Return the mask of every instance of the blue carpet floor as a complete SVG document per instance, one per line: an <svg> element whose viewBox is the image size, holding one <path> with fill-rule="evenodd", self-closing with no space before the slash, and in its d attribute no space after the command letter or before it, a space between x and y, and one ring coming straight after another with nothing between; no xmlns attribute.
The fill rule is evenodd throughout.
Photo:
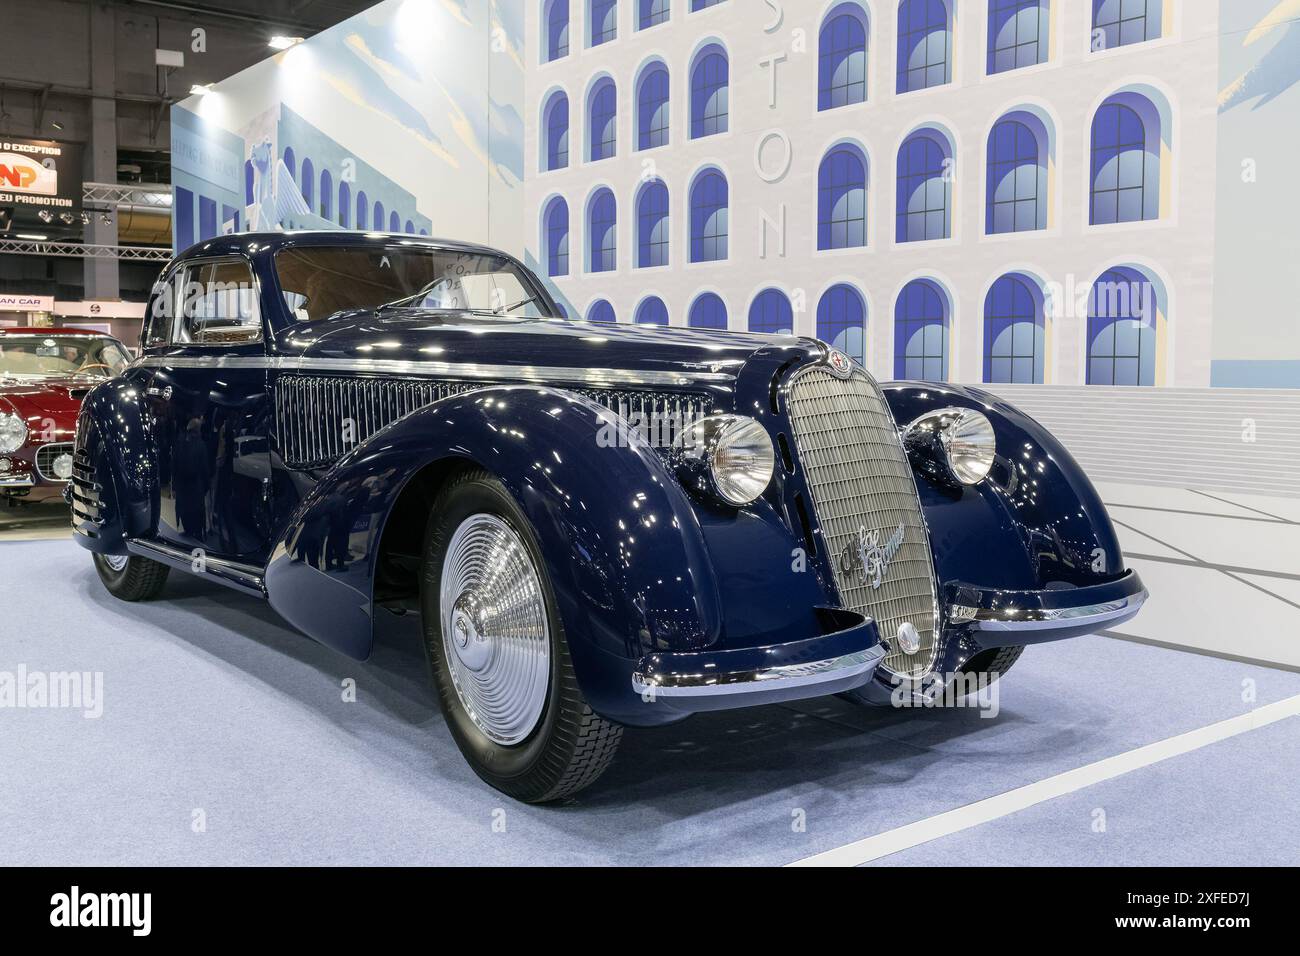
<svg viewBox="0 0 1300 956"><path fill-rule="evenodd" d="M595 787L562 807L528 808L485 788L461 760L428 689L415 618L387 618L374 660L361 666L317 646L282 624L265 604L175 572L162 599L141 606L117 602L102 590L86 553L69 542L0 543L0 670L99 671L104 675L104 716L90 721L77 711L0 709L0 762L8 771L0 795L0 863L13 864L786 863L1244 712L1243 681L1252 681L1258 705L1300 694L1298 674L1095 637L1030 649L1004 681L996 720L969 710L906 712L859 709L836 699L697 717L675 728L628 732L616 764ZM885 859L882 863L1120 863L1297 862L1296 819L1286 786L1300 770L1297 721L1289 720ZM1092 810L1106 810L1107 833L1091 832ZM343 700L346 680L356 681L356 702Z"/></svg>

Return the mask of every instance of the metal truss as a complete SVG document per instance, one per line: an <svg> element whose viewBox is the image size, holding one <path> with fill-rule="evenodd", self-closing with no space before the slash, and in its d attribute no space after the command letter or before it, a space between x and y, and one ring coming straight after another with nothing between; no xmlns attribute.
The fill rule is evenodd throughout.
<svg viewBox="0 0 1300 956"><path fill-rule="evenodd" d="M83 188L82 206L97 209L112 209L124 205L156 208L160 210L170 211L172 207L171 186L154 184L119 184L84 182Z"/></svg>
<svg viewBox="0 0 1300 956"><path fill-rule="evenodd" d="M167 262L171 257L171 249L164 247L100 245L65 242L37 241L0 237L0 254L10 254L91 259L107 259Z"/></svg>

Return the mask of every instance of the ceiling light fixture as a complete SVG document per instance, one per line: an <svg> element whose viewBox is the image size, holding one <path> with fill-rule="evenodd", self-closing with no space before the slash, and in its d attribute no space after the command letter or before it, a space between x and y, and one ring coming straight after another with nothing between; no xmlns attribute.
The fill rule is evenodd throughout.
<svg viewBox="0 0 1300 956"><path fill-rule="evenodd" d="M270 38L268 44L272 49L279 50L285 50L304 42L304 37L277 35Z"/></svg>

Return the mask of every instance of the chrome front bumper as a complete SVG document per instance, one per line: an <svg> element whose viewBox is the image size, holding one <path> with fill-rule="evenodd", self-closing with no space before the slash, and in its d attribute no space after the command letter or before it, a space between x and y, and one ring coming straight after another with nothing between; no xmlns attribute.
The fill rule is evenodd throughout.
<svg viewBox="0 0 1300 956"><path fill-rule="evenodd" d="M763 647L684 653L655 653L642 658L632 676L632 688L646 704L684 713L720 710L832 695L858 687L870 681L889 648L879 638L875 621L842 609L817 609L820 617L837 630L814 638Z"/></svg>
<svg viewBox="0 0 1300 956"><path fill-rule="evenodd" d="M1149 595L1136 571L1131 570L1116 580L1093 586L1036 591L1010 591L982 590L962 584L949 587L948 618L951 625L970 625L975 642L985 648L1040 643L1093 633L1122 624L1136 615Z"/></svg>

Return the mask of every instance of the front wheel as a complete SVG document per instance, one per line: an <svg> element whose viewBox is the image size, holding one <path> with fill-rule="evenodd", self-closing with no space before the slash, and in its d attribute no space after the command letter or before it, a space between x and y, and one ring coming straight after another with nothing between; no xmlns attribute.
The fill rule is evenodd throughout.
<svg viewBox="0 0 1300 956"><path fill-rule="evenodd" d="M121 600L135 602L155 598L161 591L171 570L168 566L141 556L126 556L104 555L94 553L93 559L96 570L103 584L110 593Z"/></svg>
<svg viewBox="0 0 1300 956"><path fill-rule="evenodd" d="M457 745L475 772L494 788L525 802L542 803L570 796L594 782L611 762L623 733L621 726L602 719L589 708L578 685L546 568L530 524L503 485L488 473L475 470L458 475L437 497L426 529L421 580L421 602L425 643L441 708Z"/></svg>

